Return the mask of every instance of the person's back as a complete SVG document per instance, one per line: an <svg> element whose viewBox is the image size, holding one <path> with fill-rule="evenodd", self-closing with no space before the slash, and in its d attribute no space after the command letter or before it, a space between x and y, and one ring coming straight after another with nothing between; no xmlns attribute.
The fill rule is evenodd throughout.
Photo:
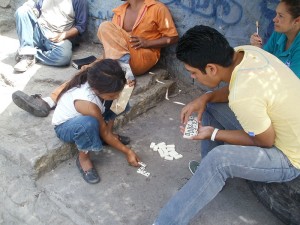
<svg viewBox="0 0 300 225"><path fill-rule="evenodd" d="M276 133L275 142L275 146L284 152L295 166L300 169L300 152L297 150L300 149L300 105L298 104L300 97L300 81L286 65L275 56L257 47L256 46L240 46L235 48L236 51L244 51L245 55L241 63L234 70L231 78L229 88L230 92L229 97L229 105L237 117L243 128L248 134L255 135L264 131L272 124Z"/></svg>

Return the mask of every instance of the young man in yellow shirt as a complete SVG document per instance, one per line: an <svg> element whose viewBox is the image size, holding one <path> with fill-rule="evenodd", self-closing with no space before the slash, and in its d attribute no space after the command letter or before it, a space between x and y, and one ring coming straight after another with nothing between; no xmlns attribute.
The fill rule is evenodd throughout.
<svg viewBox="0 0 300 225"><path fill-rule="evenodd" d="M206 205L220 192L227 178L236 177L254 181L267 182L284 182L292 180L300 175L300 107L298 103L300 98L300 81L294 73L275 56L255 46L240 46L233 49L222 35L214 29L206 26L195 26L189 30L180 38L176 52L177 58L183 62L186 68L197 81L211 88L217 87L220 82L228 82L228 86L203 95L193 101L183 108L181 114L181 121L186 123L190 115L195 111L198 115L198 120L203 122L199 125L198 134L191 139L201 140L202 160L192 177L179 192L174 195L171 199L161 210L154 224L159 225L185 225Z"/></svg>

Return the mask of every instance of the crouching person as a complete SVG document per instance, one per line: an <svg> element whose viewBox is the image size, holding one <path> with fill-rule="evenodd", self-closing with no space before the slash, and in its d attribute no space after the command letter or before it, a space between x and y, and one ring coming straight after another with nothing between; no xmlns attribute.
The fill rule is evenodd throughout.
<svg viewBox="0 0 300 225"><path fill-rule="evenodd" d="M52 123L55 127L55 131L59 139L65 142L74 142L79 150L79 153L76 160L76 164L84 180L92 184L97 183L101 180L90 159L90 152L96 152L101 151L104 143L106 143L125 154L129 164L133 166L138 166L139 159L135 152L126 146L129 141L127 137L121 136L112 132L114 121L116 115L105 106L110 102L118 97L126 82L125 74L120 65L116 60L109 59L105 59L94 64L93 66L81 71L70 80L59 94L56 108L53 115Z"/></svg>

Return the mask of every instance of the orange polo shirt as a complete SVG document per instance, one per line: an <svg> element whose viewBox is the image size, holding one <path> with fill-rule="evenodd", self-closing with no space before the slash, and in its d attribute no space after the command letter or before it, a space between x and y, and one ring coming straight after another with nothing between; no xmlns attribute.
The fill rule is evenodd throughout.
<svg viewBox="0 0 300 225"><path fill-rule="evenodd" d="M144 5L139 12L137 19L135 23L131 32L131 35L141 37L150 40L157 39L163 37L170 37L179 36L177 31L173 20L171 14L168 9L163 3L153 0L145 0ZM115 24L123 28L124 19L127 7L130 4L126 2L113 10L114 14L112 21ZM160 51L160 49L155 48L155 50Z"/></svg>

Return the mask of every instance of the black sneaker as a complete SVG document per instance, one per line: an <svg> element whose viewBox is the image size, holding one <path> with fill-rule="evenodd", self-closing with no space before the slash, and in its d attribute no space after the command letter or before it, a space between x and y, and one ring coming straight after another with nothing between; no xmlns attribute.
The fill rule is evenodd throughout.
<svg viewBox="0 0 300 225"><path fill-rule="evenodd" d="M47 102L44 101L39 94L32 95L30 96L25 93L21 91L17 91L12 94L12 99L15 104L22 109L30 113L35 116L40 117L46 117L48 116L51 109Z"/></svg>
<svg viewBox="0 0 300 225"><path fill-rule="evenodd" d="M199 165L199 162L195 161L190 161L189 164L189 169L192 174L194 174L196 171Z"/></svg>

